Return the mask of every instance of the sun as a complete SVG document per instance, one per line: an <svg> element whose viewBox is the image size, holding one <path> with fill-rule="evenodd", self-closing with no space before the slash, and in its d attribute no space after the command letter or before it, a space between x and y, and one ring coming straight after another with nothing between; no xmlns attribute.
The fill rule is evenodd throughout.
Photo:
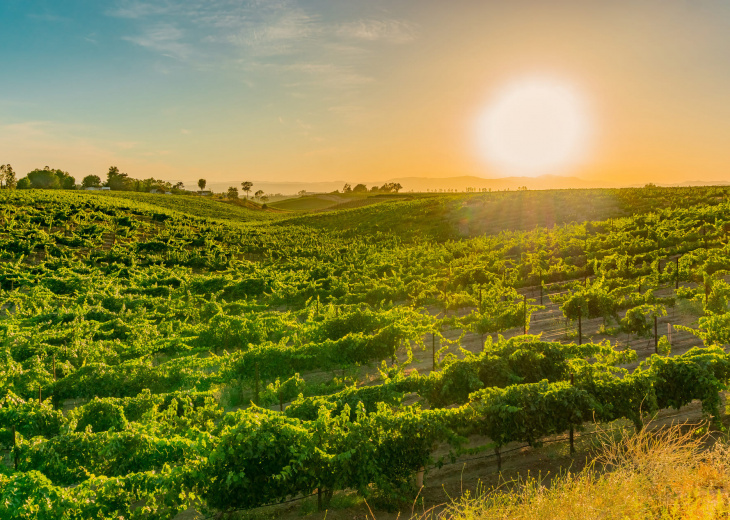
<svg viewBox="0 0 730 520"><path fill-rule="evenodd" d="M537 176L552 173L560 173L583 160L586 155L591 126L586 103L580 92L569 83L549 78L524 78L505 85L493 98L477 120L477 146L480 154L500 172L512 175Z"/></svg>

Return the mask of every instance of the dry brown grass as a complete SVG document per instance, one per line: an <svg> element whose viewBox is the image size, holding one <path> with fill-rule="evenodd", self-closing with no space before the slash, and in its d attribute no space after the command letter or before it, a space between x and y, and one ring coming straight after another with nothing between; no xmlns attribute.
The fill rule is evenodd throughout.
<svg viewBox="0 0 730 520"><path fill-rule="evenodd" d="M730 519L730 449L725 442L713 442L694 428L675 426L653 431L645 430L638 434L623 433L617 436L603 435L597 459L585 470L542 480L531 478L523 481L507 483L499 489L481 493L475 497L466 496L439 514L439 520L518 520L654 519L669 520L682 519L695 520Z"/></svg>

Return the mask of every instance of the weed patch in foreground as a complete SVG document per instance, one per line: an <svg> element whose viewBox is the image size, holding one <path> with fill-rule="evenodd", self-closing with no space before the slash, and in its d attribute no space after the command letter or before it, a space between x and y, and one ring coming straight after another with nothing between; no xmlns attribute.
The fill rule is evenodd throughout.
<svg viewBox="0 0 730 520"><path fill-rule="evenodd" d="M530 478L523 481L505 483L500 489L486 491L474 497L465 496L440 513L437 517L458 520L525 519L557 520L588 519L681 519L698 520L727 518L730 514L730 448L726 442L718 441L713 443L705 436L700 436L697 429L674 426L655 431L645 430L636 435L627 433L617 437L606 437L600 453L589 467L578 473L568 473L548 479Z"/></svg>

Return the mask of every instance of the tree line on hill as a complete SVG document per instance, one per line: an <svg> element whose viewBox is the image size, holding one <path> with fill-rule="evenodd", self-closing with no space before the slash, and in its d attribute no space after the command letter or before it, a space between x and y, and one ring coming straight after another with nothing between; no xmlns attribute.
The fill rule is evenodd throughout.
<svg viewBox="0 0 730 520"><path fill-rule="evenodd" d="M54 169L47 166L33 170L27 173L25 177L17 179L11 164L0 165L0 186L6 189L63 189L68 190L77 189L76 179L68 172L58 169ZM174 185L170 182L151 178L141 180L132 178L126 173L120 172L118 167L112 165L107 172L107 179L103 182L99 175L88 175L83 178L80 187L85 188L96 188L107 187L112 190L148 192L154 190L163 191L180 192L184 190L183 182L179 182Z"/></svg>
<svg viewBox="0 0 730 520"><path fill-rule="evenodd" d="M342 191L344 193L367 193L368 191L372 192L391 193L398 193L402 189L402 185L399 183L390 182L384 184L380 187L376 186L372 186L369 190L365 184L360 183L353 187L348 183L345 184Z"/></svg>
<svg viewBox="0 0 730 520"><path fill-rule="evenodd" d="M227 199L235 200L239 198L239 193L238 188L234 186L230 186L224 194ZM255 199L260 201L265 204L269 200L269 196L262 190L258 190L253 195ZM246 199L249 199L249 194L253 186L253 183L249 181L241 182L241 189L246 195ZM207 183L206 179L200 178L197 183L202 195L205 191Z"/></svg>
<svg viewBox="0 0 730 520"><path fill-rule="evenodd" d="M79 188L83 189L104 187L114 191L157 192L180 194L188 192L182 182L173 183L153 178L143 179L136 179L121 171L115 166L110 166L104 182L99 175L88 175L83 178L80 185L76 185L76 179L68 172L46 166L27 173L25 177L17 179L11 164L0 165L0 187L7 189L58 189L71 190ZM379 187L374 185L370 189L364 184L360 183L353 187L349 184L344 185L341 193L397 193L403 188L400 183L388 182ZM239 192L237 187L231 186L224 194L227 199L239 199ZM245 181L241 183L241 189L248 199L253 186L253 182ZM261 189L252 194L255 199L264 203L268 202L269 197ZM199 194L205 192L207 181L202 178L198 180ZM307 191L301 190L298 195L306 195Z"/></svg>
<svg viewBox="0 0 730 520"><path fill-rule="evenodd" d="M162 192L169 192L177 194L186 192L183 182L174 183L153 178L143 179L136 179L121 171L115 166L111 166L107 172L105 181L98 175L86 175L78 186L75 177L68 172L46 166L27 173L25 177L17 179L15 172L10 164L0 165L0 187L7 189L62 189L67 190L105 187L115 191L124 191L147 192L155 191ZM253 184L249 181L242 183L242 189L248 194ZM205 179L201 179L197 182L202 193L207 183ZM254 196L258 199L265 199L263 191L259 190ZM231 199L231 188L226 195ZM234 187L236 198L238 197L237 189Z"/></svg>

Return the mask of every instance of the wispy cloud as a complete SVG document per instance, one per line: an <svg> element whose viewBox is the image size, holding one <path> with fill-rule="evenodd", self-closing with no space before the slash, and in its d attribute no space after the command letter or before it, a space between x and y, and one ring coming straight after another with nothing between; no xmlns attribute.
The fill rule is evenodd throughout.
<svg viewBox="0 0 730 520"><path fill-rule="evenodd" d="M214 43L226 43L255 56L265 56L284 55L300 51L307 45L311 45L322 32L323 28L317 17L293 6L286 7L287 2L273 2L263 7L254 9L244 8L237 11L224 13L216 12L198 18L199 23L207 24L214 31L206 37L206 41Z"/></svg>
<svg viewBox="0 0 730 520"><path fill-rule="evenodd" d="M394 44L401 44L413 41L417 35L417 26L411 22L389 18L380 19L366 18L341 22L326 22L318 15L306 9L296 0L185 0L174 2L170 0L143 1L137 0L119 0L115 7L106 12L111 16L137 20L145 26L156 22L158 27L145 30L157 32L148 37L128 36L127 40L155 48L159 40L178 39L179 34L160 32L159 27L166 25L189 28L191 37L187 42L192 45L211 44L227 44L246 51L253 56L274 55L333 52L352 54L362 50L358 45L368 42L379 41ZM161 50L167 51L164 45Z"/></svg>
<svg viewBox="0 0 730 520"><path fill-rule="evenodd" d="M113 8L106 12L111 16L122 18L135 19L140 19L154 15L165 14L169 12L170 6L167 2L143 2L135 0L122 0Z"/></svg>
<svg viewBox="0 0 730 520"><path fill-rule="evenodd" d="M129 42L202 69L216 67L241 73L241 81L253 89L274 82L292 96L303 97L314 94L313 88L327 89L327 95L337 93L351 97L366 86L379 80L370 67L373 52L382 52L383 45L402 45L414 41L418 35L418 26L408 21L387 17L358 16L351 19L327 19L300 0L137 0L119 0L114 9L107 11L109 15L132 20L140 32L123 37ZM332 102L346 106L352 103L348 98ZM372 11L365 3L359 13Z"/></svg>
<svg viewBox="0 0 730 520"><path fill-rule="evenodd" d="M417 29L416 25L409 22L391 19L378 20L372 19L343 23L337 28L337 34L344 37L368 41L382 41L390 43L401 44L408 43L416 39L417 33Z"/></svg>
<svg viewBox="0 0 730 520"><path fill-rule="evenodd" d="M254 44L263 43L298 40L305 39L318 32L318 27L311 17L301 12L296 13L287 13L277 19L273 23L265 24L253 28L252 33Z"/></svg>
<svg viewBox="0 0 730 520"><path fill-rule="evenodd" d="M299 80L288 84L291 86L298 86L304 84L315 84L332 88L350 88L369 84L375 82L374 78L358 73L351 67L345 66L341 66L331 63L297 63L275 67L283 71L295 71Z"/></svg>
<svg viewBox="0 0 730 520"><path fill-rule="evenodd" d="M194 49L188 44L183 41L183 31L177 27L173 25L165 23L159 23L146 28L142 34L131 36L125 36L124 39L138 45L152 50L157 51L166 56L181 60L187 59L194 53Z"/></svg>

